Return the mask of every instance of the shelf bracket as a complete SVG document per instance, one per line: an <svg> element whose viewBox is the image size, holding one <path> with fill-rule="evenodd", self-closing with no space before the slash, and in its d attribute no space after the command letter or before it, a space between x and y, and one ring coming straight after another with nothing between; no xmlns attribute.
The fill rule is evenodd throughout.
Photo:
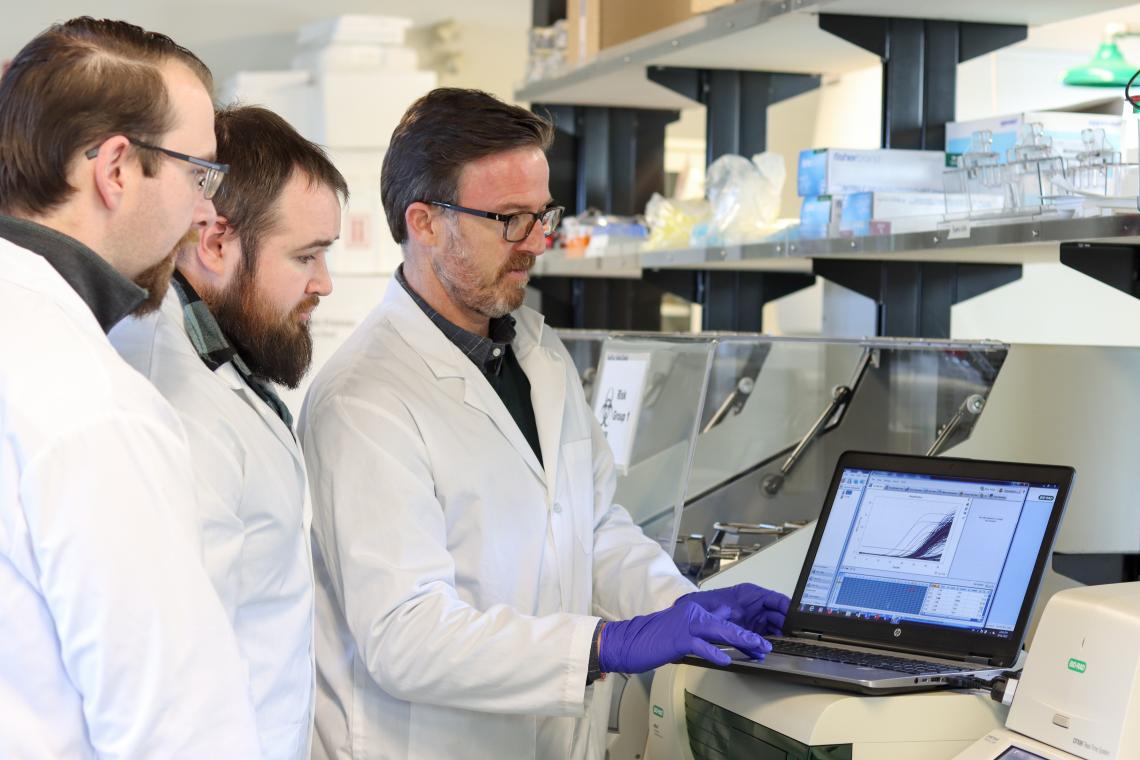
<svg viewBox="0 0 1140 760"><path fill-rule="evenodd" d="M945 150L945 126L955 118L957 64L1026 39L1028 27L1020 25L828 14L819 14L819 28L881 57L883 71L882 124L881 145L885 148Z"/></svg>
<svg viewBox="0 0 1140 760"><path fill-rule="evenodd" d="M872 261L845 259L813 259L813 272L817 275L872 299L877 303L877 335L895 337L949 338L951 306L1020 279L1022 272L1021 264L978 264L894 261Z"/></svg>
<svg viewBox="0 0 1140 760"><path fill-rule="evenodd" d="M675 67L650 67L647 72L648 79L705 106L706 110L706 166L724 154L737 154L749 157L766 149L767 139L767 108L774 104L817 88L821 77L813 75L733 70L715 70Z"/></svg>
<svg viewBox="0 0 1140 760"><path fill-rule="evenodd" d="M1136 298L1140 298L1140 246L1134 245L1111 243L1067 242L1060 245L1060 262L1066 266Z"/></svg>
<svg viewBox="0 0 1140 760"><path fill-rule="evenodd" d="M679 118L679 111L647 109L548 105L534 104L533 112L550 117L557 129L554 144L548 154L551 172L550 180L553 197L566 205L572 215L594 207L611 214L630 215L642 213L652 193L665 190L664 147L666 126Z"/></svg>

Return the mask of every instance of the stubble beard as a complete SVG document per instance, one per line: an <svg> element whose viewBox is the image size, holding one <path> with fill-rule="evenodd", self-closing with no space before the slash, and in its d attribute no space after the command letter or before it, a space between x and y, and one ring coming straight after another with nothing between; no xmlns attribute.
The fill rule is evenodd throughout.
<svg viewBox="0 0 1140 760"><path fill-rule="evenodd" d="M507 262L490 278L482 276L476 264L474 255L455 224L448 221L449 238L444 255L431 257L431 265L440 283L454 302L466 309L489 319L500 318L518 309L525 299L525 282L516 285L504 281L511 270L531 270L536 260L536 256L523 252L513 252Z"/></svg>

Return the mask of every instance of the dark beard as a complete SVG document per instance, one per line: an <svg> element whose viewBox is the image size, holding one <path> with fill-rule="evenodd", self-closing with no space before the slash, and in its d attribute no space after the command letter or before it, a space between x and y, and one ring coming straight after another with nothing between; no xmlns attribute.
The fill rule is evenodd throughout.
<svg viewBox="0 0 1140 760"><path fill-rule="evenodd" d="M132 316L141 317L154 312L159 308L167 292L174 267L177 248L169 256L144 271L134 278L133 282L147 291L147 298L132 312Z"/></svg>
<svg viewBox="0 0 1140 760"><path fill-rule="evenodd" d="M313 308L320 299L314 295L301 303L285 317L258 296L254 281L247 267L243 266L235 275L233 283L220 293L203 293L202 297L225 335L254 375L295 390L310 366L312 355L312 340L308 325L298 323L296 317L302 311Z"/></svg>

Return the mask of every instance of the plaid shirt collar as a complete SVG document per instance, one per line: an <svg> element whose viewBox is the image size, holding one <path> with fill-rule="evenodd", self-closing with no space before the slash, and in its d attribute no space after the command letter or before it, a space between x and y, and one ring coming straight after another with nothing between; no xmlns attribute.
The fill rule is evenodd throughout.
<svg viewBox="0 0 1140 760"><path fill-rule="evenodd" d="M255 375L227 339L205 303L181 273L175 270L170 287L177 295L181 304L185 327L192 343L203 362L212 372L228 362L232 364L246 383L283 421L288 429L292 431L293 418L287 407L274 390L271 383Z"/></svg>
<svg viewBox="0 0 1140 760"><path fill-rule="evenodd" d="M497 376L500 372L505 355L516 335L516 320L509 314L490 320L490 337L484 337L470 332L453 324L427 303L408 283L403 273L402 263L397 269L395 275L398 282L413 300L446 337L470 359L485 376Z"/></svg>

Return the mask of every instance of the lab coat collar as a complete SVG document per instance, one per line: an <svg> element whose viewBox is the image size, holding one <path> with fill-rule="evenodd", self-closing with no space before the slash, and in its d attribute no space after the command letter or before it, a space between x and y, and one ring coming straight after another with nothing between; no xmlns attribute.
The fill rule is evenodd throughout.
<svg viewBox="0 0 1140 760"><path fill-rule="evenodd" d="M389 284L383 305L390 323L403 339L422 359L437 379L456 378L463 380L463 402L488 416L500 432L524 459L538 478L546 482L548 493L552 493L556 478L565 396L565 370L560 355L541 345L542 335L546 328L541 314L525 307L514 312L517 333L512 347L531 385L531 395L544 465L540 463L510 413L490 384L475 365L443 334L394 278Z"/></svg>
<svg viewBox="0 0 1140 760"><path fill-rule="evenodd" d="M228 362L214 369L211 373L223 382L255 411L289 452L299 467L304 468L298 444L292 432L281 419L245 382L238 370ZM186 341L186 350L192 353L201 361L189 335L185 322L182 303L175 291L171 288L162 301L161 309L163 316L175 322Z"/></svg>

